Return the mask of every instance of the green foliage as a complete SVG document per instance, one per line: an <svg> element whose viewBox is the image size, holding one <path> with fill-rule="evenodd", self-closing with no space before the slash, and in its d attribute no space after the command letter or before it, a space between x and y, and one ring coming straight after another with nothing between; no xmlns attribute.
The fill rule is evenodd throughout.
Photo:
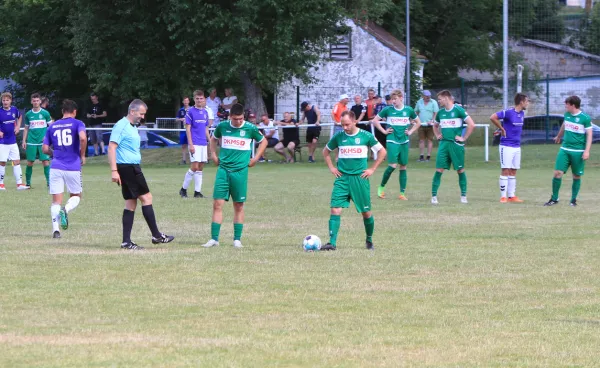
<svg viewBox="0 0 600 368"><path fill-rule="evenodd" d="M579 41L584 49L586 51L590 53L600 55L600 6L595 5L589 17L584 18L581 31L579 34Z"/></svg>

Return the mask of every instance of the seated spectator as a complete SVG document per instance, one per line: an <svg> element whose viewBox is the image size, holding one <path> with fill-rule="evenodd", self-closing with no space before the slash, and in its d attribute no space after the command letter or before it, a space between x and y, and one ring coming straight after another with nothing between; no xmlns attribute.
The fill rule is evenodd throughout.
<svg viewBox="0 0 600 368"><path fill-rule="evenodd" d="M238 102L237 96L233 95L233 91L232 88L226 88L225 91L225 98L223 98L222 102L221 107L223 107L228 114L232 106Z"/></svg>
<svg viewBox="0 0 600 368"><path fill-rule="evenodd" d="M270 119L269 119L267 114L264 114L261 116L261 120L258 126L262 134L264 135L268 142L267 148L272 148L276 146L279 142L279 133L278 129ZM271 160L268 160L266 154L266 149L265 152L258 162L271 162Z"/></svg>
<svg viewBox="0 0 600 368"><path fill-rule="evenodd" d="M283 140L278 143L275 147L275 151L284 157L285 161L289 163L294 163L294 150L299 144L299 130L298 126L299 124L296 120L291 118L291 114L285 111L283 120L276 124L283 127ZM287 126L296 126L293 128L284 128ZM289 156L286 154L289 153Z"/></svg>
<svg viewBox="0 0 600 368"><path fill-rule="evenodd" d="M248 116L248 121L253 124L253 125L258 126L258 121L257 123L256 115L253 113L249 113Z"/></svg>

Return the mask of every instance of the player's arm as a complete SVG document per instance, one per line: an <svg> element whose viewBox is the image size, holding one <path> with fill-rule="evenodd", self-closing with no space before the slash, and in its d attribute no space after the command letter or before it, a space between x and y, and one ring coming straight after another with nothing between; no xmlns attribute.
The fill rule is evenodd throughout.
<svg viewBox="0 0 600 368"><path fill-rule="evenodd" d="M563 137L565 128L564 127L564 122L563 122L558 133L554 139L555 143L560 143L562 138Z"/></svg>
<svg viewBox="0 0 600 368"><path fill-rule="evenodd" d="M427 123L435 123L435 119L437 115L437 111L433 113L432 120L429 122Z"/></svg>
<svg viewBox="0 0 600 368"><path fill-rule="evenodd" d="M367 110L365 105L364 107L363 105L363 107L362 111L360 115L357 119L358 122L361 122L364 117L364 114L365 116Z"/></svg>
<svg viewBox="0 0 600 368"><path fill-rule="evenodd" d="M376 153L377 153L377 158L376 160L370 168L364 171L361 175L362 178L366 178L370 177L384 160L387 156L387 152L385 148L378 142L376 144L371 147L371 150Z"/></svg>
<svg viewBox="0 0 600 368"><path fill-rule="evenodd" d="M20 115L17 120L15 125L15 129L14 132L16 136L19 133L22 122L22 115Z"/></svg>
<svg viewBox="0 0 600 368"><path fill-rule="evenodd" d="M434 120L433 127L434 134L437 139L440 140L442 139L442 135L440 131L440 126L439 128L440 123L439 122Z"/></svg>
<svg viewBox="0 0 600 368"><path fill-rule="evenodd" d="M588 128L586 128L586 147L584 151L582 156L583 160L587 160L589 157L592 144L593 136L593 130L591 126Z"/></svg>
<svg viewBox="0 0 600 368"><path fill-rule="evenodd" d="M187 116L186 119L186 123L185 127L186 131L186 136L188 145L188 149L189 151L192 155L195 154L195 148L192 139L191 129L191 125L189 124L187 124Z"/></svg>
<svg viewBox="0 0 600 368"><path fill-rule="evenodd" d="M335 150L338 146L337 142L335 137L334 137L327 143L322 152L324 157L324 161L325 161L331 173L337 178L338 178L342 176L342 174L333 163L331 158L330 155L331 151Z"/></svg>
<svg viewBox="0 0 600 368"><path fill-rule="evenodd" d="M317 116L316 123L315 121L315 126L319 126L321 122L321 113L319 109L316 105L314 105L314 109Z"/></svg>
<svg viewBox="0 0 600 368"><path fill-rule="evenodd" d="M26 149L27 145L27 139L29 127L29 122L26 116L25 120L24 133L23 131L22 148L25 149Z"/></svg>
<svg viewBox="0 0 600 368"><path fill-rule="evenodd" d="M465 121L467 124L467 129L464 136L457 136L456 135L455 140L461 142L466 142L474 130L475 126L475 124L473 120L470 116L465 117Z"/></svg>
<svg viewBox="0 0 600 368"><path fill-rule="evenodd" d="M263 136L262 135L262 140L261 140L253 158L250 160L249 167L253 167L263 155L267 147L268 143L268 139Z"/></svg>
<svg viewBox="0 0 600 368"><path fill-rule="evenodd" d="M85 129L81 129L78 134L79 138L80 148L80 153L81 165L85 165L86 161L85 152L86 154L87 146L87 135Z"/></svg>
<svg viewBox="0 0 600 368"><path fill-rule="evenodd" d="M113 141L109 141L108 154L108 160L111 171L111 175L112 179L111 180L119 185L121 185L120 175L119 174L117 170L116 157L116 152L118 145L119 144Z"/></svg>
<svg viewBox="0 0 600 368"><path fill-rule="evenodd" d="M51 158L53 155L53 153L51 149L50 144L51 140L50 129L48 129L42 143L42 152L45 154L50 156Z"/></svg>
<svg viewBox="0 0 600 368"><path fill-rule="evenodd" d="M213 134L213 135L210 140L210 150L212 158L212 160L218 167L219 163L219 160L217 154L218 142L218 138L215 137L216 130Z"/></svg>
<svg viewBox="0 0 600 368"><path fill-rule="evenodd" d="M506 137L506 132L502 125L498 116L497 113L495 113L490 116L490 120L501 132L502 137Z"/></svg>
<svg viewBox="0 0 600 368"><path fill-rule="evenodd" d="M420 118L418 116L412 121L413 123L413 125L411 129L409 130L407 130L406 134L409 135L409 136L420 128L421 124Z"/></svg>
<svg viewBox="0 0 600 368"><path fill-rule="evenodd" d="M386 135L389 134L389 131L383 128L380 122L382 119L377 113L371 122L376 128L377 130Z"/></svg>

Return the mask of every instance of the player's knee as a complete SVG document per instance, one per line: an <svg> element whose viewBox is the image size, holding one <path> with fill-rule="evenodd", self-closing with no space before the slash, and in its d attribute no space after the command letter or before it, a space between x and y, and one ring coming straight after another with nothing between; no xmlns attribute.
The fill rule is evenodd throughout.
<svg viewBox="0 0 600 368"><path fill-rule="evenodd" d="M341 215L342 212L342 208L331 208L331 215Z"/></svg>
<svg viewBox="0 0 600 368"><path fill-rule="evenodd" d="M16 165L20 165L20 160L15 160L17 161L13 161L13 164Z"/></svg>
<svg viewBox="0 0 600 368"><path fill-rule="evenodd" d="M390 167L394 169L396 169L398 165L396 164L389 164Z"/></svg>
<svg viewBox="0 0 600 368"><path fill-rule="evenodd" d="M363 218L366 219L370 218L371 216L372 218L372 212L370 211L366 211L368 212L363 212L361 213Z"/></svg>
<svg viewBox="0 0 600 368"><path fill-rule="evenodd" d="M239 212L243 211L244 203L242 202L235 202L233 203L234 211L239 213Z"/></svg>
<svg viewBox="0 0 600 368"><path fill-rule="evenodd" d="M580 178L581 180L581 176L575 175L573 175L573 179L579 180Z"/></svg>
<svg viewBox="0 0 600 368"><path fill-rule="evenodd" d="M27 162L27 166L28 166L32 167L34 163L33 161L29 161ZM48 161L43 161L46 162Z"/></svg>
<svg viewBox="0 0 600 368"><path fill-rule="evenodd" d="M215 200L213 203L213 210L217 211L221 211L224 203L224 201L220 200Z"/></svg>
<svg viewBox="0 0 600 368"><path fill-rule="evenodd" d="M140 201L144 206L147 205L151 205L152 203L152 195L149 191L149 193L143 195L139 197Z"/></svg>
<svg viewBox="0 0 600 368"><path fill-rule="evenodd" d="M6 166L6 162L0 162L0 166Z"/></svg>
<svg viewBox="0 0 600 368"><path fill-rule="evenodd" d="M562 178L563 174L563 172L562 171L558 171L558 170L554 172L554 178Z"/></svg>
<svg viewBox="0 0 600 368"><path fill-rule="evenodd" d="M458 172L456 173L461 174L465 172L465 169L463 168L459 170L456 171Z"/></svg>
<svg viewBox="0 0 600 368"><path fill-rule="evenodd" d="M407 167L405 164L404 166L400 166L399 169L402 170L406 170L407 168Z"/></svg>

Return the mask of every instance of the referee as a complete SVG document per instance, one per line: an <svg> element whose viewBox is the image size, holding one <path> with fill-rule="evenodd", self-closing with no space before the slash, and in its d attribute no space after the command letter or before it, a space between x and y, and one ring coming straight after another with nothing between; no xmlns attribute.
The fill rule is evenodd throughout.
<svg viewBox="0 0 600 368"><path fill-rule="evenodd" d="M173 241L174 237L163 234L158 229L152 204L152 197L141 168L140 137L136 127L145 116L148 107L141 99L135 99L129 104L127 116L118 121L113 128L110 138L108 153L109 164L112 172L112 181L120 185L125 203L122 220L123 228L123 241L120 248L135 250L145 249L131 241L131 234L138 198L142 205L142 213L152 234L152 244L167 243Z"/></svg>

